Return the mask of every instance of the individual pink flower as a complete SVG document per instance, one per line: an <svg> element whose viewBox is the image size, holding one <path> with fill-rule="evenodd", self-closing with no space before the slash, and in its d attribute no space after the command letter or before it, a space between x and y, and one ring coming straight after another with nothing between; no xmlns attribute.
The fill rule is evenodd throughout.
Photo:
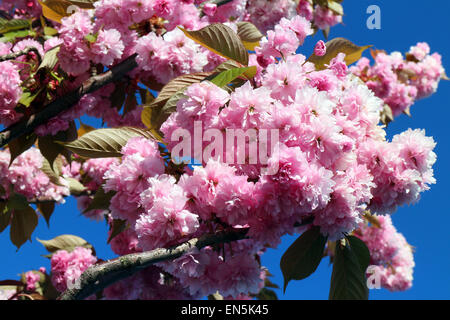
<svg viewBox="0 0 450 320"><path fill-rule="evenodd" d="M106 30L100 30L96 42L92 46L93 62L100 63L106 66L110 66L116 60L120 59L122 55L124 48L123 42L121 40L121 35L119 31L115 29L110 29Z"/></svg>

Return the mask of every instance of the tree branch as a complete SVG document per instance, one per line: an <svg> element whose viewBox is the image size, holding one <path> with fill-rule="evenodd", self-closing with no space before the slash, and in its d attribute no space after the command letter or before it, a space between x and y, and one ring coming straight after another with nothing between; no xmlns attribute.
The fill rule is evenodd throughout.
<svg viewBox="0 0 450 320"><path fill-rule="evenodd" d="M42 58L37 48L33 47L28 47L20 51L0 56L0 62L1 62L9 60L14 60L20 56L29 54L30 52L34 52L37 56L40 64L41 60L42 62Z"/></svg>
<svg viewBox="0 0 450 320"><path fill-rule="evenodd" d="M82 300L118 281L128 277L156 263L169 260L173 260L181 256L190 252L195 248L199 250L207 246L235 241L245 239L249 228L243 228L241 229L234 229L214 234L205 235L199 238L195 238L181 244L168 249L162 248L140 253L135 253L122 256L116 259L92 266L85 271L81 276L78 283L75 288L69 289L62 293L58 300Z"/></svg>
<svg viewBox="0 0 450 320"><path fill-rule="evenodd" d="M136 53L104 73L90 78L83 83L80 87L50 103L41 111L31 116L27 119L19 122L3 130L0 134L0 147L4 146L13 140L24 134L28 134L34 131L38 126L43 124L52 118L71 107L79 101L82 96L93 92L108 84L118 80L137 66L136 57Z"/></svg>

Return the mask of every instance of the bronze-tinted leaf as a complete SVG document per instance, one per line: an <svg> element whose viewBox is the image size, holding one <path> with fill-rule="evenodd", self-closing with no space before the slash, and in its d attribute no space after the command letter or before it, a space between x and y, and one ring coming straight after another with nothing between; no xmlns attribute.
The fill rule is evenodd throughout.
<svg viewBox="0 0 450 320"><path fill-rule="evenodd" d="M49 202L42 202L37 204L37 208L44 218L46 221L48 227L49 225L50 218L54 211L55 207L55 202L51 201L47 201Z"/></svg>
<svg viewBox="0 0 450 320"><path fill-rule="evenodd" d="M359 46L344 38L336 38L327 42L326 45L327 50L325 56L317 56L313 54L308 59L308 61L314 63L317 70L321 70L325 69L332 59L336 57L340 53L346 53L345 61L348 66L360 59L362 54L364 50L368 49L372 45L363 46Z"/></svg>
<svg viewBox="0 0 450 320"><path fill-rule="evenodd" d="M249 50L254 51L255 47L260 45L259 44L260 40L262 39L263 35L257 28L256 26L249 22L238 22L237 25L238 29L237 33L242 42L247 50Z"/></svg>
<svg viewBox="0 0 450 320"><path fill-rule="evenodd" d="M49 240L43 240L37 239L51 254L59 250L65 250L69 252L73 251L77 247L82 247L90 249L93 249L92 245L82 238L75 235L65 234L66 235L61 235Z"/></svg>
<svg viewBox="0 0 450 320"><path fill-rule="evenodd" d="M13 244L19 249L27 240L31 240L31 236L38 223L38 217L36 213L32 207L28 206L23 210L14 210L12 216L10 232L10 238Z"/></svg>
<svg viewBox="0 0 450 320"><path fill-rule="evenodd" d="M93 158L116 157L122 156L121 151L122 147L125 146L129 139L135 137L144 137L150 139L154 139L153 135L148 131L139 128L129 127L123 127L119 128L102 128L89 132L72 142L66 143L61 142L59 143L69 150L85 158Z"/></svg>
<svg viewBox="0 0 450 320"><path fill-rule="evenodd" d="M11 157L10 160L10 166L12 164L14 160L24 152L33 146L37 138L37 136L33 133L29 135L23 135L18 138L11 141L8 145Z"/></svg>
<svg viewBox="0 0 450 320"><path fill-rule="evenodd" d="M237 34L229 27L223 24L211 24L197 31L190 31L180 28L185 34L185 35L213 52L226 58L234 60L246 66L248 65L248 53L246 49Z"/></svg>

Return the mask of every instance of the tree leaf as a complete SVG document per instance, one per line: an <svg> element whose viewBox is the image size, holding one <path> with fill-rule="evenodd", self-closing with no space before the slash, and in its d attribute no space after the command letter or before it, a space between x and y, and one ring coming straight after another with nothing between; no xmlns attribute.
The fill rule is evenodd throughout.
<svg viewBox="0 0 450 320"><path fill-rule="evenodd" d="M33 93L32 93L27 89L24 90L19 101L19 103L25 106L25 107L29 107L31 104L42 91L43 91L44 87L41 87L37 92Z"/></svg>
<svg viewBox="0 0 450 320"><path fill-rule="evenodd" d="M56 65L58 62L58 53L60 50L60 46L57 46L47 51L44 56L41 63L38 68L38 72L41 69L53 70L53 69Z"/></svg>
<svg viewBox="0 0 450 320"><path fill-rule="evenodd" d="M280 262L280 266L284 277L284 292L290 280L301 280L309 276L316 270L322 259L327 238L322 235L318 227L313 227L302 234L287 250L283 255Z"/></svg>
<svg viewBox="0 0 450 320"><path fill-rule="evenodd" d="M4 43L9 42L13 42L17 39L15 38L24 38L30 36L34 36L36 35L34 31L32 30L16 30L18 31L14 31L8 32L3 34L3 37L0 38L0 42Z"/></svg>
<svg viewBox="0 0 450 320"><path fill-rule="evenodd" d="M0 18L0 34L3 34L19 30L27 29L31 28L31 20L29 19L15 19L9 20L2 18Z"/></svg>
<svg viewBox="0 0 450 320"><path fill-rule="evenodd" d="M50 164L47 159L44 158L40 170L47 175L52 183L61 186L63 185L60 180L60 177L62 169L62 160L58 157L54 162L53 168L51 168Z"/></svg>
<svg viewBox="0 0 450 320"><path fill-rule="evenodd" d="M108 244L118 235L122 232L127 228L127 222L126 220L114 219L110 228L111 232L111 233L107 241Z"/></svg>
<svg viewBox="0 0 450 320"><path fill-rule="evenodd" d="M197 31L189 31L179 27L185 34L186 36L212 51L213 52L226 58L234 60L246 66L247 66L249 57L246 49L237 34L229 27L223 24L211 24Z"/></svg>
<svg viewBox="0 0 450 320"><path fill-rule="evenodd" d="M200 72L186 75L182 75L172 80L165 85L160 92L157 97L149 106L152 106L163 103L163 104L175 94L179 91L186 88L191 85L195 83L199 83L200 82L213 73L211 72Z"/></svg>
<svg viewBox="0 0 450 320"><path fill-rule="evenodd" d="M37 138L37 136L33 133L29 135L23 135L16 139L11 141L8 145L11 157L10 156L10 160L9 167L13 162L14 160L24 152L30 148L35 142Z"/></svg>
<svg viewBox="0 0 450 320"><path fill-rule="evenodd" d="M96 191L94 197L92 201L89 205L83 212L87 212L91 210L108 210L112 197L114 196L116 192L114 191L105 192L105 190L101 187L99 187Z"/></svg>
<svg viewBox="0 0 450 320"><path fill-rule="evenodd" d="M371 47L371 45L363 46L358 46L348 40L344 38L336 38L327 42L326 45L327 50L325 56L317 56L313 54L308 59L308 61L314 63L317 70L321 70L325 69L327 64L341 52L346 54L345 61L348 66L361 58L363 51Z"/></svg>
<svg viewBox="0 0 450 320"><path fill-rule="evenodd" d="M350 244L350 246L352 250L358 258L359 264L364 275L365 275L367 269L370 263L370 252L366 245L364 241L363 242L360 238L353 236L348 236L346 237Z"/></svg>
<svg viewBox="0 0 450 320"><path fill-rule="evenodd" d="M122 156L121 151L122 147L125 146L129 139L133 137L144 137L150 139L154 139L153 135L148 131L139 128L129 127L124 127L120 128L103 128L91 131L82 136L75 141L66 143L62 142L57 142L59 143L69 150L85 158L93 158L116 157Z"/></svg>
<svg viewBox="0 0 450 320"><path fill-rule="evenodd" d="M27 199L24 195L18 193L12 192L8 199L7 205L8 209L21 210L26 210L29 205Z"/></svg>
<svg viewBox="0 0 450 320"><path fill-rule="evenodd" d="M259 43L263 36L263 34L258 30L256 26L249 22L238 22L237 25L238 29L237 33L242 42L244 46L247 50L254 51L255 47L259 46Z"/></svg>
<svg viewBox="0 0 450 320"><path fill-rule="evenodd" d="M342 15L344 14L343 7L340 3L337 2L332 0L328 0L327 3L327 7L337 15L343 16Z"/></svg>
<svg viewBox="0 0 450 320"><path fill-rule="evenodd" d="M70 15L75 11L70 9L78 7L84 9L94 9L93 3L96 1L82 0L38 0L38 1L42 7L43 14L46 18L60 23L62 18Z"/></svg>
<svg viewBox="0 0 450 320"><path fill-rule="evenodd" d="M73 195L79 195L85 191L86 189L86 187L81 183L77 180L69 177L64 179L68 182L69 190L72 196Z"/></svg>
<svg viewBox="0 0 450 320"><path fill-rule="evenodd" d="M364 267L367 262L367 252L360 243L353 238L349 239L340 241L336 245L329 296L329 300L367 300L369 293L366 283L365 271L363 271Z"/></svg>
<svg viewBox="0 0 450 320"><path fill-rule="evenodd" d="M252 67L235 68L224 71L220 73L212 79L210 81L219 87L224 87L237 78L241 76L246 75L246 77L250 77L253 78L257 71L256 66L250 66Z"/></svg>
<svg viewBox="0 0 450 320"><path fill-rule="evenodd" d="M278 300L277 294L273 290L263 287L260 291L256 296L257 299L260 300Z"/></svg>
<svg viewBox="0 0 450 320"><path fill-rule="evenodd" d="M19 249L27 240L31 240L31 235L36 227L38 223L38 217L35 211L32 207L28 206L23 210L14 210L12 216L10 232L10 238L13 244Z"/></svg>
<svg viewBox="0 0 450 320"><path fill-rule="evenodd" d="M44 218L46 222L48 227L49 227L49 224L50 218L54 211L55 207L55 202L51 201L47 201L49 202L45 202L39 203L37 204L37 208Z"/></svg>
<svg viewBox="0 0 450 320"><path fill-rule="evenodd" d="M93 254L95 254L94 250L92 245L82 238L75 235L68 234L64 234L49 240L43 240L37 239L40 243L44 245L48 252L53 253L59 250L65 250L69 252L73 251L77 247L82 247L93 250Z"/></svg>

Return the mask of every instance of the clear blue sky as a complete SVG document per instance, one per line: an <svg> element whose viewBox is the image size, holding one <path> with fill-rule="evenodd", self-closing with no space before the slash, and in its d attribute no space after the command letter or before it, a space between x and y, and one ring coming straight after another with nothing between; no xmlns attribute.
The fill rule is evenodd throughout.
<svg viewBox="0 0 450 320"><path fill-rule="evenodd" d="M436 185L432 186L431 190L423 194L419 203L413 206L400 208L392 217L397 228L416 249L413 287L408 292L392 293L386 290L371 290L369 299L450 299L450 293L450 211L446 203L449 198L450 182L450 148L448 119L450 119L450 82L441 82L437 93L431 97L420 101L412 107L412 118L401 116L387 128L388 138L409 128L425 128L428 135L433 136L437 143L436 151L438 158L435 168ZM425 41L429 43L432 51L442 53L444 66L450 75L450 51L448 15L450 11L450 1L444 0L425 1L413 0L382 1L378 0L344 0L344 24L332 28L330 38L341 36L347 38L360 45L371 44L380 50L405 52L418 41ZM49 270L49 260L41 256L47 252L35 239L49 239L61 234L76 234L91 242L102 259L112 258L114 255L106 244L107 228L105 222L94 222L81 216L76 206L76 201L72 198L64 205L58 206L51 219L50 229L42 218L32 237L33 243L26 243L17 253L15 247L9 242L9 228L0 235L0 255L2 263L0 269L0 279L16 279L19 273L44 266ZM290 282L285 294L277 290L280 299L327 299L331 274L331 267L328 263L328 259L324 259L316 272L306 280ZM283 280L279 265L280 257L296 237L287 236L276 250L269 250L262 258L263 265L267 267L274 276L273 281L282 286ZM381 30L370 30L366 28L367 6L377 4L381 9ZM316 41L320 39L321 35L306 41L304 47L299 51L309 56Z"/></svg>

